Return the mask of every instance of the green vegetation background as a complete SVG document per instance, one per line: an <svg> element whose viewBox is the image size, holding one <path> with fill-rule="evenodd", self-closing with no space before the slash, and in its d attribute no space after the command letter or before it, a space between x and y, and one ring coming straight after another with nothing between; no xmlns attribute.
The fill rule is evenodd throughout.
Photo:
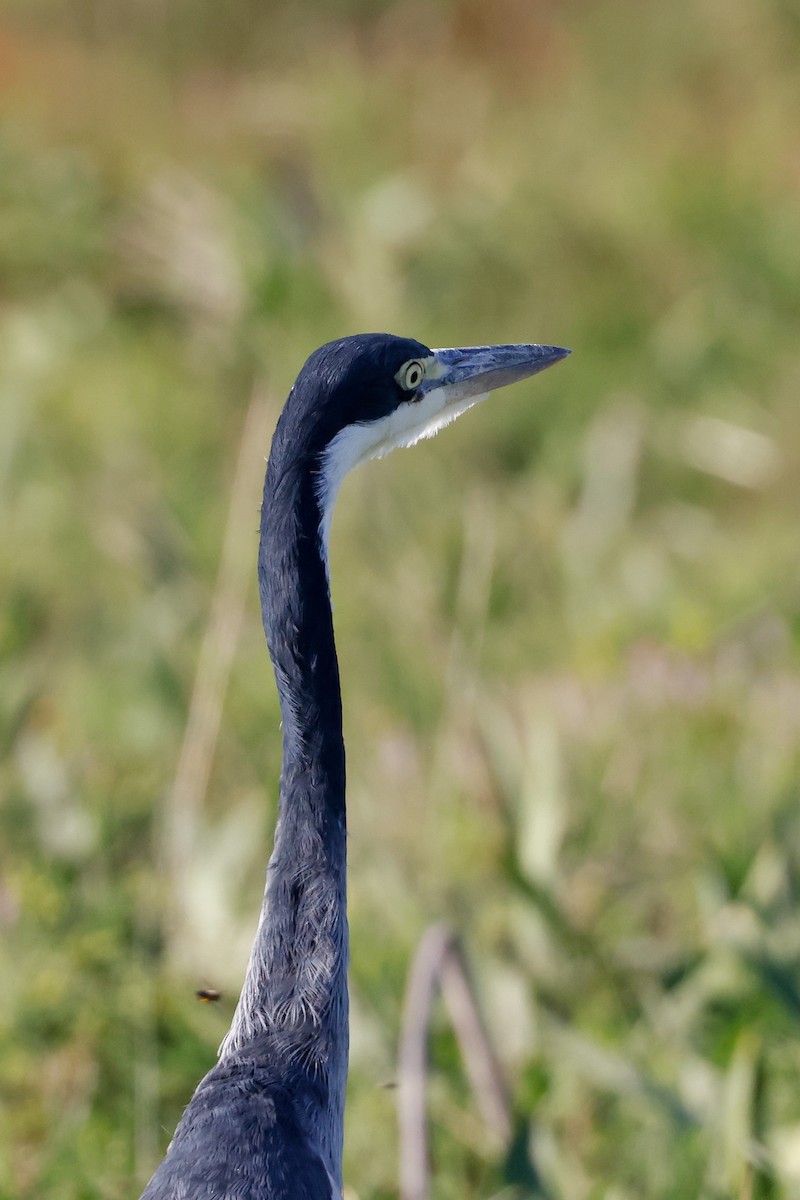
<svg viewBox="0 0 800 1200"><path fill-rule="evenodd" d="M519 1118L515 1147L499 1147L483 1129L446 1023L437 1015L431 1083L435 1198L536 1195L575 1200L800 1198L800 539L800 9L794 0L328 2L7 0L0 11L0 740L0 982L0 1195L22 1200L135 1197L228 1025L254 928L274 815L279 758L278 710L260 627L253 576L261 463L282 398L308 351L334 335L382 327L438 345L537 340L573 346L570 362L491 400L437 440L360 471L344 487L333 531L333 584L349 747L353 1040L346 1160L348 1199L396 1195L395 1060L402 996L410 959L427 924L442 919L461 932ZM187 736L192 693L208 711ZM218 1006L196 1003L201 985L224 992ZM183 745L190 783L174 786Z"/></svg>

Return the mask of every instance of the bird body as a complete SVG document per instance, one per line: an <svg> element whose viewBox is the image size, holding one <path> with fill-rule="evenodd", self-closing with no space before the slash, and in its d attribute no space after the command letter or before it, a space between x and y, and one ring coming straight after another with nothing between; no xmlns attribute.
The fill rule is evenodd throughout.
<svg viewBox="0 0 800 1200"><path fill-rule="evenodd" d="M332 1200L341 1195L344 1104L348 1051L345 764L340 687L328 583L328 537L333 504L344 476L355 464L432 434L494 388L537 372L569 353L554 346L515 346L433 351L413 340L375 333L330 342L311 355L295 383L276 427L265 478L258 563L262 617L281 704L283 743L278 818L261 914L240 999L217 1062L197 1087L163 1160L142 1196L146 1200Z"/></svg>

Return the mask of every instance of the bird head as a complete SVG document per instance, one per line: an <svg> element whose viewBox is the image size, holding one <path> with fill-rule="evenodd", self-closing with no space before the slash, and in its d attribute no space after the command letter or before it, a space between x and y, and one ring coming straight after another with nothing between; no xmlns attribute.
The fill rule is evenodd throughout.
<svg viewBox="0 0 800 1200"><path fill-rule="evenodd" d="M281 420L284 436L296 445L303 440L315 466L322 546L326 548L334 501L345 475L358 464L431 436L494 390L533 375L566 357L571 351L559 347L533 344L431 349L417 341L384 334L369 334L343 338L322 346L310 356L297 379Z"/></svg>

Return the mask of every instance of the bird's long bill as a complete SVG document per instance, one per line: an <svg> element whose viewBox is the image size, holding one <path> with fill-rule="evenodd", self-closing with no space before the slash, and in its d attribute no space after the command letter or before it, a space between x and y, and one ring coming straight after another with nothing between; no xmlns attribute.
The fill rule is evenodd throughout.
<svg viewBox="0 0 800 1200"><path fill-rule="evenodd" d="M429 374L428 388L445 387L449 402L454 402L481 395L531 376L560 361L572 352L567 349L551 345L522 344L439 349L433 351L437 369Z"/></svg>

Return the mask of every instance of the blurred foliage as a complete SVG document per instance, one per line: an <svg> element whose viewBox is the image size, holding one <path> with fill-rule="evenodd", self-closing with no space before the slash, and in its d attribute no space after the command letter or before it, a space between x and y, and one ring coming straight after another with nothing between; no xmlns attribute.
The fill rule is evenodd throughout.
<svg viewBox="0 0 800 1200"><path fill-rule="evenodd" d="M573 346L570 362L489 402L436 441L361 471L345 487L334 528L333 583L349 746L353 1032L346 1168L349 1198L396 1194L393 1064L407 963L426 924L443 918L462 932L515 1100L517 1135L505 1154L484 1134L446 1029L435 1031L431 1104L437 1199L545 1195L566 1200L761 1200L800 1196L800 571L797 515L800 504L800 144L800 10L794 0L678 0L671 4L459 0L311 3L6 0L0 16L0 588L0 978L0 1195L27 1200L133 1196L144 1183L227 1026L256 920L279 769L278 713L251 584L230 678L216 688L223 719L186 873L172 872L164 847L174 779L218 567L243 424L253 390L266 387L272 419L306 353L332 335L384 327L438 345L537 340ZM241 553L253 561L259 494L253 490ZM224 991L220 1005L197 1005L193 991L206 984Z"/></svg>

